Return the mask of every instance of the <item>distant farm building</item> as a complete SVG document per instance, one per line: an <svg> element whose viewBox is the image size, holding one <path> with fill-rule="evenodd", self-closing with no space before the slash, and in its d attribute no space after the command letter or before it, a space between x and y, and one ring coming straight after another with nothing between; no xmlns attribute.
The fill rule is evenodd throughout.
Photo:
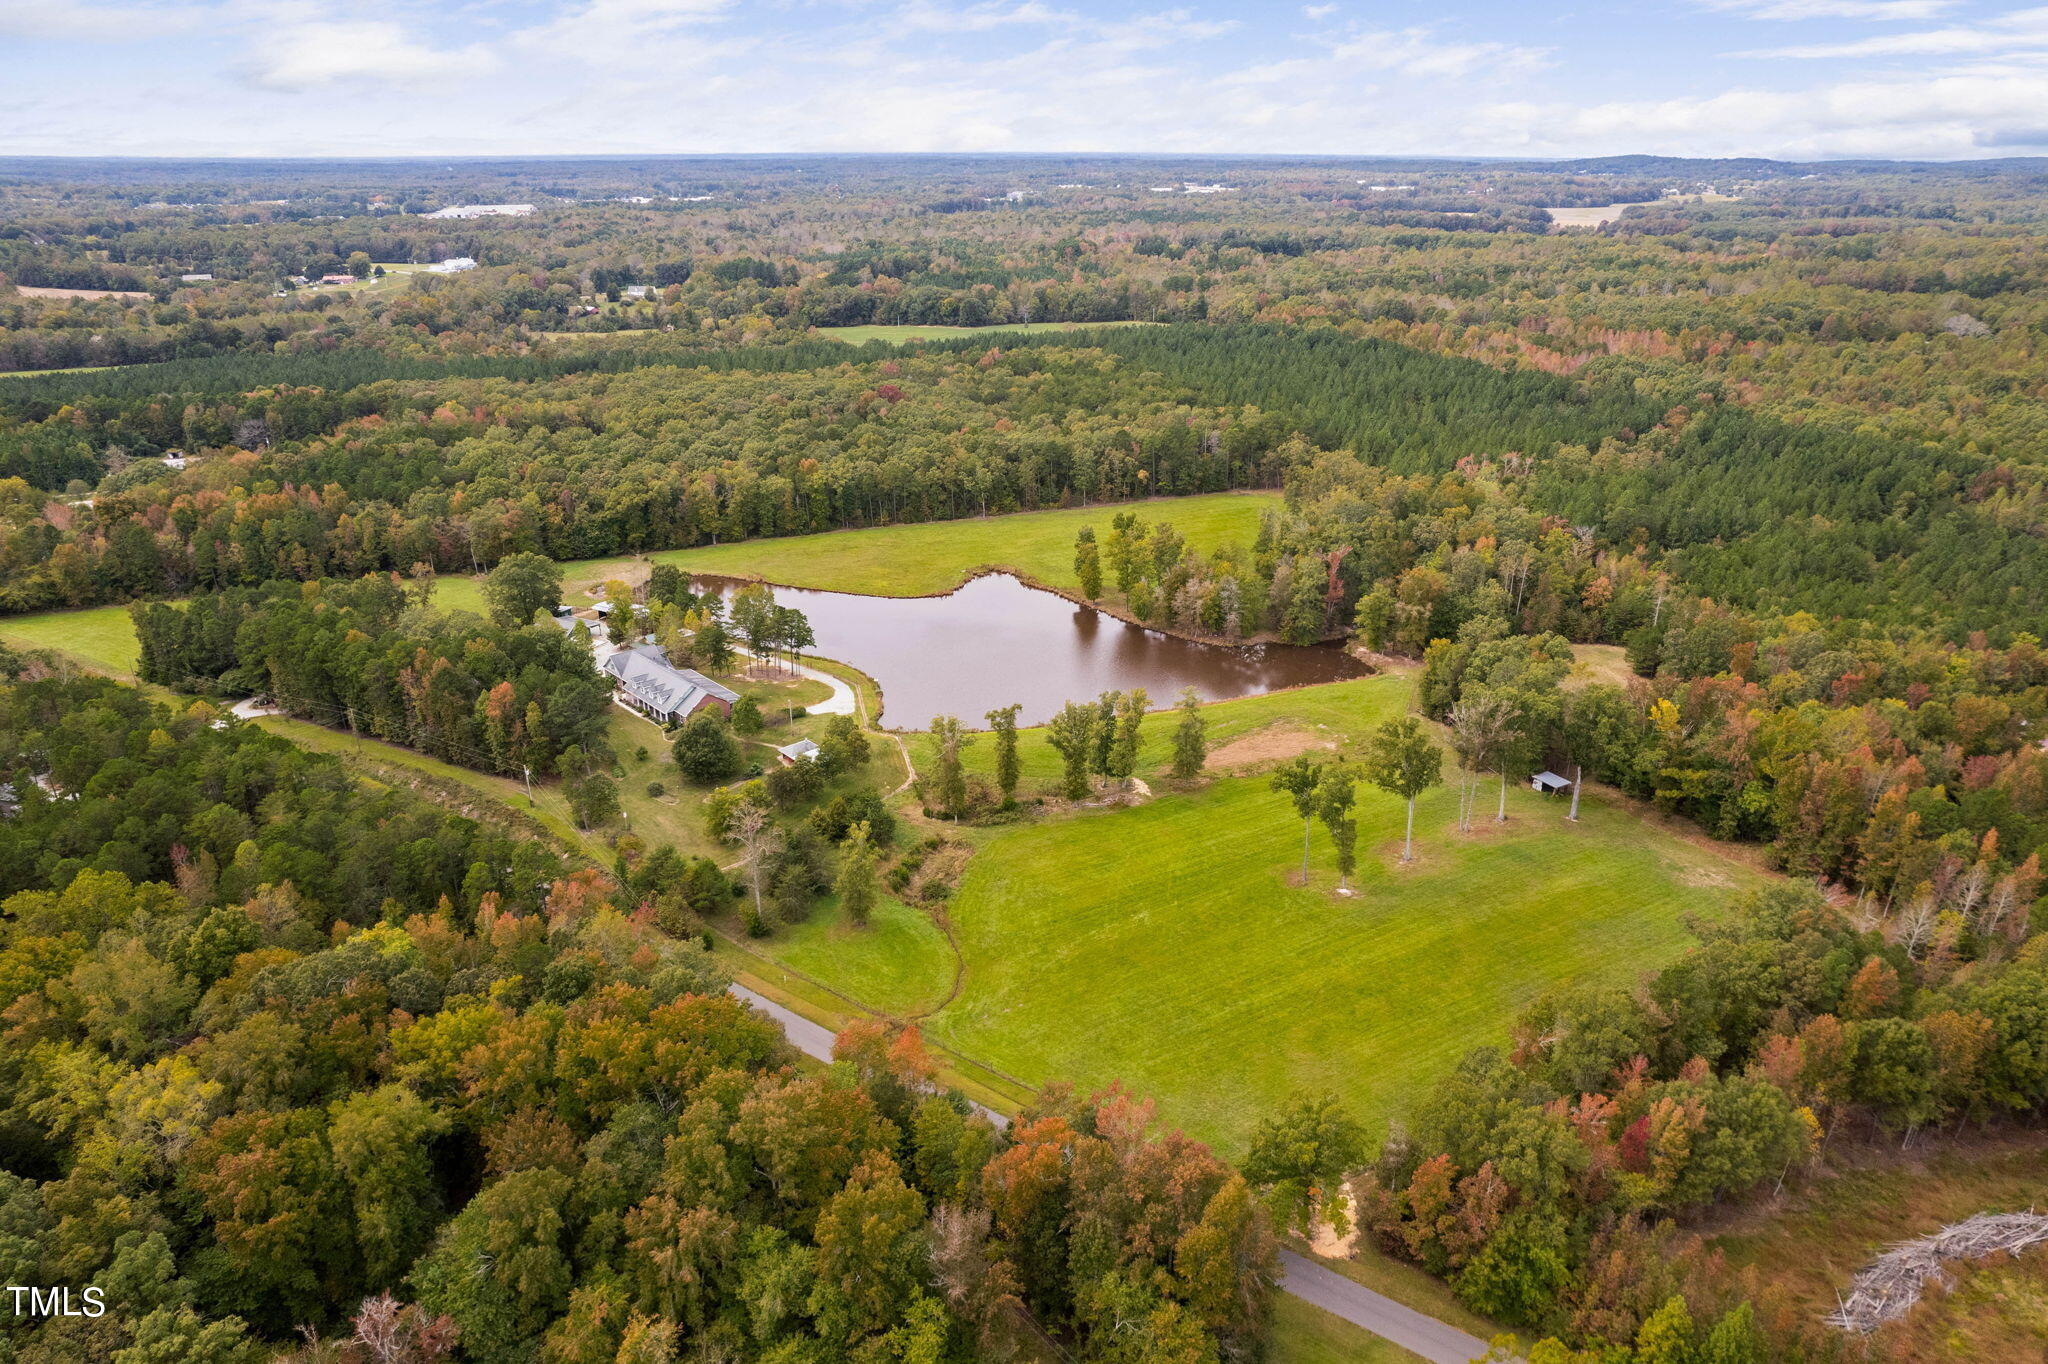
<svg viewBox="0 0 2048 1364"><path fill-rule="evenodd" d="M325 286L334 286L351 285L357 282L355 276L345 273L336 273L321 276L319 283Z"/></svg>
<svg viewBox="0 0 2048 1364"><path fill-rule="evenodd" d="M1553 772L1546 770L1531 777L1531 789L1543 794L1551 794L1570 787L1572 783L1567 779Z"/></svg>
<svg viewBox="0 0 2048 1364"><path fill-rule="evenodd" d="M524 216L533 214L537 207L530 203L511 203L507 204L485 204L451 205L423 215L430 219L462 219L492 216Z"/></svg>
<svg viewBox="0 0 2048 1364"><path fill-rule="evenodd" d="M477 267L477 262L471 257L456 257L432 264L427 267L428 271L441 274L452 274L467 271Z"/></svg>
<svg viewBox="0 0 2048 1364"><path fill-rule="evenodd" d="M672 667L660 646L650 645L615 651L604 660L602 668L613 680L615 699L663 725L678 724L706 705L714 707L727 716L739 698L738 694L696 671Z"/></svg>
<svg viewBox="0 0 2048 1364"><path fill-rule="evenodd" d="M181 281L186 283L207 282L213 280L213 275L209 273L185 273L180 276Z"/></svg>

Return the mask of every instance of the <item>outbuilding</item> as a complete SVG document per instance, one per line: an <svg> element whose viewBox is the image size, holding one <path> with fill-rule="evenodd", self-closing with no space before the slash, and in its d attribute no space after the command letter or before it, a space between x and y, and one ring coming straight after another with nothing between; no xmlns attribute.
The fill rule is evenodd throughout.
<svg viewBox="0 0 2048 1364"><path fill-rule="evenodd" d="M1531 779L1531 789L1542 794L1552 794L1558 791L1569 788L1572 784L1569 780L1551 771L1546 770L1534 775Z"/></svg>
<svg viewBox="0 0 2048 1364"><path fill-rule="evenodd" d="M812 739L804 738L776 750L780 759L785 766L793 766L800 761L816 761L820 752L819 746Z"/></svg>

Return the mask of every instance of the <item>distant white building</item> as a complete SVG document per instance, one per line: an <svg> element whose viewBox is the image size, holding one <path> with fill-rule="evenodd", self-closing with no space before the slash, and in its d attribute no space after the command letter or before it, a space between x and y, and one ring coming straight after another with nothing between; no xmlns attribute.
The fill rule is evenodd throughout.
<svg viewBox="0 0 2048 1364"><path fill-rule="evenodd" d="M491 216L527 216L536 212L536 206L530 203L510 203L506 204L483 204L451 205L422 216L431 219L464 219Z"/></svg>
<svg viewBox="0 0 2048 1364"><path fill-rule="evenodd" d="M206 282L213 280L213 275L209 273L185 273L180 276L181 281L187 283Z"/></svg>
<svg viewBox="0 0 2048 1364"><path fill-rule="evenodd" d="M426 270L433 273L446 274L458 273L476 268L478 263L473 259L466 256L451 258L429 265Z"/></svg>
<svg viewBox="0 0 2048 1364"><path fill-rule="evenodd" d="M164 452L162 460L166 467L175 470L182 470L187 467L188 459L183 450L171 449Z"/></svg>
<svg viewBox="0 0 2048 1364"><path fill-rule="evenodd" d="M648 297L652 290L652 286L644 284L631 284L623 287L622 292L625 297L636 299L640 299Z"/></svg>
<svg viewBox="0 0 2048 1364"><path fill-rule="evenodd" d="M788 745L777 747L776 752L785 766L793 766L799 761L816 761L821 751L819 745L809 738L805 738Z"/></svg>

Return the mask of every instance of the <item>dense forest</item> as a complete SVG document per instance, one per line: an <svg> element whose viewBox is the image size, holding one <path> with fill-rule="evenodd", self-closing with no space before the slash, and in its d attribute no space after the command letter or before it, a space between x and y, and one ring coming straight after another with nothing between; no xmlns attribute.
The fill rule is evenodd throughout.
<svg viewBox="0 0 2048 1364"><path fill-rule="evenodd" d="M108 681L62 679L37 660L8 655L1 687L0 982L8 1023L0 1195L10 1276L98 1289L108 1311L0 1323L8 1358L29 1362L330 1360L379 1341L387 1359L500 1361L730 1358L928 1362L1060 1346L1101 1358L1254 1358L1274 1277L1272 1237L1244 1179L1197 1143L1149 1132L1150 1107L1118 1092L1084 1099L1056 1086L1002 1132L939 1083L913 1032L849 1029L829 1069L801 1072L773 1022L730 997L708 952L667 935L624 883L565 863L540 842L452 816L195 703L179 712ZM1147 1354L1116 1353L1136 1324Z"/></svg>

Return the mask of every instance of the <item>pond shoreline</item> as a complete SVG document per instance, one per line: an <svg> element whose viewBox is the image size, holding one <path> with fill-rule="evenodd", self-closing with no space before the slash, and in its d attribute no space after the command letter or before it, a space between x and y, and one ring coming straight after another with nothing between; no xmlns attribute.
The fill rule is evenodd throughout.
<svg viewBox="0 0 2048 1364"><path fill-rule="evenodd" d="M877 729L897 733L918 732L924 713L976 716L985 704L1024 703L1028 724L1044 723L1064 700L1090 700L1103 691L1147 690L1155 699L1148 711L1166 711L1184 686L1192 686L1206 703L1374 675L1385 668L1338 644L1292 645L1266 633L1238 641L1154 626L1005 566L981 565L948 588L921 593L881 594L797 586L753 572L692 574L691 582L699 591L722 594L755 585L811 615L818 632L810 653L866 677L882 705L870 719ZM907 683L910 695L895 695Z"/></svg>

